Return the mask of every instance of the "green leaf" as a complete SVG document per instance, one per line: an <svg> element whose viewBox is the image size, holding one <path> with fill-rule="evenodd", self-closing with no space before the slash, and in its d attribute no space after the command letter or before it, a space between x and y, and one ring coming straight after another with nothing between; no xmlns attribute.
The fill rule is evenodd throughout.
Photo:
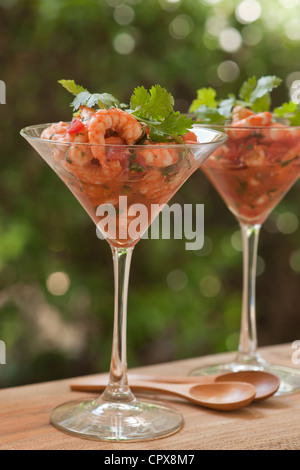
<svg viewBox="0 0 300 470"><path fill-rule="evenodd" d="M99 108L104 108L108 109L112 107L119 107L120 103L114 96L108 93L96 93L89 96L91 97L88 98L86 106L90 107L94 107L97 104Z"/></svg>
<svg viewBox="0 0 300 470"><path fill-rule="evenodd" d="M252 103L256 102L256 101L272 91L272 90L280 85L282 81L281 79L275 76L266 76L258 79L256 86L250 95L249 100Z"/></svg>
<svg viewBox="0 0 300 470"><path fill-rule="evenodd" d="M289 114L294 113L297 109L297 105L295 102L291 101L284 103L281 106L274 109L274 113L279 117L284 117Z"/></svg>
<svg viewBox="0 0 300 470"><path fill-rule="evenodd" d="M271 98L269 93L266 94L259 99L255 101L255 102L251 104L251 109L255 112L257 113L267 111L270 109L271 103Z"/></svg>
<svg viewBox="0 0 300 470"><path fill-rule="evenodd" d="M216 100L216 92L210 88L202 88L197 91L197 97L192 103L190 109L202 123L209 124L222 124L231 117L233 108L237 105L249 108L256 113L269 111L271 107L271 93L273 89L277 87L282 83L282 79L272 75L261 77L258 79L254 76L248 78L241 86L238 93L238 98L233 94L229 94L227 98L219 101ZM289 118L290 126L300 126L300 106L293 102L289 101L274 109L274 114L280 117Z"/></svg>
<svg viewBox="0 0 300 470"><path fill-rule="evenodd" d="M72 80L63 80L58 81L62 86L75 96L75 97L71 103L74 111L78 110L80 106L86 106L91 108L97 105L100 109L104 108L119 107L120 103L113 95L106 93L98 93L92 94L82 86L78 85Z"/></svg>
<svg viewBox="0 0 300 470"><path fill-rule="evenodd" d="M63 79L58 81L58 83L59 83L72 94L76 96L77 95L82 92L87 91L84 87L81 86L76 84L74 80L69 80Z"/></svg>
<svg viewBox="0 0 300 470"><path fill-rule="evenodd" d="M231 116L233 107L234 107L236 103L236 99L234 95L230 95L228 98L220 101L218 106L218 110L220 114L221 115L227 118L228 118Z"/></svg>
<svg viewBox="0 0 300 470"><path fill-rule="evenodd" d="M131 97L130 102L131 109L134 111L139 111L146 107L150 99L150 95L148 91L142 86L140 86L135 88Z"/></svg>
<svg viewBox="0 0 300 470"><path fill-rule="evenodd" d="M158 119L163 118L173 111L174 99L170 93L159 85L155 85L148 91L142 86L135 88L130 100L130 106L132 114L136 116L148 118L153 119Z"/></svg>
<svg viewBox="0 0 300 470"><path fill-rule="evenodd" d="M163 121L159 122L153 122L149 124L150 129L150 133L149 135L152 140L159 141L165 141L170 136L176 139L178 136L186 134L191 128L193 123L192 119L180 114L180 112L176 112L172 111Z"/></svg>
<svg viewBox="0 0 300 470"><path fill-rule="evenodd" d="M258 79L254 76L243 83L240 89L239 93L239 97L244 101L246 106L248 106L255 112L259 112L268 111L271 105L271 101L270 92L275 88L281 84L282 80L275 76L268 76L262 77Z"/></svg>
<svg viewBox="0 0 300 470"><path fill-rule="evenodd" d="M71 103L71 106L73 106L73 110L75 111L79 109L80 106L86 106L86 104L88 100L91 95L88 91L83 91L76 95L74 99Z"/></svg>
<svg viewBox="0 0 300 470"><path fill-rule="evenodd" d="M151 87L149 91L142 86L140 86L135 88L130 100L130 113L149 127L150 131L149 135L152 140L159 141L167 141L170 137L178 140L178 136L183 135L189 131L192 125L193 120L173 110L174 102L174 97L159 85L156 85Z"/></svg>
<svg viewBox="0 0 300 470"><path fill-rule="evenodd" d="M300 126L300 108L298 105L297 109L293 115L289 116L289 121L291 126Z"/></svg>
<svg viewBox="0 0 300 470"><path fill-rule="evenodd" d="M100 93L90 94L87 90L78 94L74 99L71 104L73 107L74 111L78 110L80 106L86 106L92 108L96 106L100 109L104 108L108 109L112 107L119 107L120 103L113 95L106 93L98 94Z"/></svg>
<svg viewBox="0 0 300 470"><path fill-rule="evenodd" d="M217 124L218 122L219 124L224 123L224 122L226 118L224 115L220 114L219 110L216 108L210 108L204 105L198 108L195 112L196 117L202 122L205 123Z"/></svg>
<svg viewBox="0 0 300 470"><path fill-rule="evenodd" d="M246 102L248 102L250 101L250 97L255 88L257 84L257 80L255 76L251 77L249 77L242 85L239 91L239 97Z"/></svg>
<svg viewBox="0 0 300 470"><path fill-rule="evenodd" d="M212 108L216 108L218 103L216 99L216 92L214 89L210 88L202 88L197 90L197 97L192 103L190 107L189 111L192 112L196 111L200 106L204 106Z"/></svg>

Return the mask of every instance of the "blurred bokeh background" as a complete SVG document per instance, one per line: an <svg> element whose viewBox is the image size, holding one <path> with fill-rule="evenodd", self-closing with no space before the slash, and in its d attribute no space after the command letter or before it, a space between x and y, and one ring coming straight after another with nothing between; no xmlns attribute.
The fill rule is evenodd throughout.
<svg viewBox="0 0 300 470"><path fill-rule="evenodd" d="M110 92L125 102L136 85L150 86L157 83L167 88L176 98L176 108L185 113L200 87L213 86L223 98L231 91L236 92L247 76L278 75L284 82L273 94L275 105L289 98L291 84L300 77L300 0L85 0L0 0L0 79L6 82L6 104L0 104L1 149L0 154L0 339L6 342L6 365L0 366L0 383L3 387L108 370L111 350L113 297L113 273L109 246L96 237L95 227L73 196L52 171L19 135L20 128L30 124L70 119L70 96L57 84L57 80L70 77L93 92ZM240 324L242 273L241 241L238 224L199 170L181 189L175 199L180 203L205 204L205 245L201 251L186 251L184 240L145 240L138 244L133 257L130 281L128 324L128 363L130 367L237 349ZM300 268L299 207L300 187L297 183L265 223L260 237L257 284L257 317L259 346L287 342L300 338L299 304Z"/></svg>

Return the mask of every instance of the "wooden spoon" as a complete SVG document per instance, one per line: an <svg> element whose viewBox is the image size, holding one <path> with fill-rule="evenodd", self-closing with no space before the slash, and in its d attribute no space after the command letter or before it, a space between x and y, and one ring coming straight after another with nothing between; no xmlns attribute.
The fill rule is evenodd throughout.
<svg viewBox="0 0 300 470"><path fill-rule="evenodd" d="M249 383L241 382L215 382L199 384L176 384L140 381L130 383L130 389L151 392L160 392L187 399L195 404L205 407L218 410L236 410L251 403L255 397L256 391L255 387ZM106 388L108 382L99 382L95 385L87 384L71 384L71 390L98 392Z"/></svg>
<svg viewBox="0 0 300 470"><path fill-rule="evenodd" d="M129 380L142 380L158 382L179 383L206 383L226 381L226 382L231 381L246 382L255 386L256 390L256 395L254 401L261 401L275 394L279 388L280 384L280 379L275 375L268 372L257 370L249 370L245 371L229 372L216 375L192 376L168 376L128 374Z"/></svg>
<svg viewBox="0 0 300 470"><path fill-rule="evenodd" d="M198 376L170 376L150 375L129 373L128 376L130 387L132 381L141 381L175 384L209 384L213 382L219 382L224 381L229 382L245 382L255 386L256 390L254 401L261 401L275 394L280 385L280 379L273 374L263 371L250 370L246 371L230 372L216 375ZM108 382L108 374L99 377L97 375L76 384L71 385L72 390L98 391L98 385L104 381Z"/></svg>
<svg viewBox="0 0 300 470"><path fill-rule="evenodd" d="M246 371L241 371L228 373L220 375L215 378L215 382L227 381L237 381L246 382L255 386L256 392L254 402L261 401L275 394L279 388L280 384L280 379L276 375L263 371L248 370Z"/></svg>

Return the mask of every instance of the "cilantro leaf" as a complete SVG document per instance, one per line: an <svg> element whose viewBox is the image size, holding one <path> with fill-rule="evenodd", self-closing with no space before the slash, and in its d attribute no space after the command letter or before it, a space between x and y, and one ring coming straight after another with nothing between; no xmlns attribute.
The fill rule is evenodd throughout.
<svg viewBox="0 0 300 470"><path fill-rule="evenodd" d="M292 115L288 117L291 126L300 126L300 107L298 106L296 110Z"/></svg>
<svg viewBox="0 0 300 470"><path fill-rule="evenodd" d="M76 96L77 95L82 92L88 91L83 87L81 86L76 84L74 80L70 80L63 79L58 81L58 83L59 83L72 94Z"/></svg>
<svg viewBox="0 0 300 470"><path fill-rule="evenodd" d="M250 101L250 97L255 88L257 84L257 80L255 76L251 77L249 77L242 85L239 91L239 97L246 102L248 102Z"/></svg>
<svg viewBox="0 0 300 470"><path fill-rule="evenodd" d="M246 106L250 107L254 112L259 112L268 111L271 105L271 101L270 92L275 88L281 84L282 80L275 76L268 76L262 77L258 79L254 76L243 83L240 89L239 93L239 97L244 101Z"/></svg>
<svg viewBox="0 0 300 470"><path fill-rule="evenodd" d="M250 107L253 111L257 113L267 111L269 111L271 104L271 98L269 93L267 93L259 99L258 99L253 103L252 103Z"/></svg>
<svg viewBox="0 0 300 470"><path fill-rule="evenodd" d="M192 112L196 111L201 106L205 106L211 108L216 108L218 103L216 100L216 92L214 89L210 88L202 88L197 90L197 97L192 103L190 107L189 111Z"/></svg>
<svg viewBox="0 0 300 470"><path fill-rule="evenodd" d="M78 110L80 106L86 106L86 104L88 101L91 95L88 91L83 91L81 92L75 96L74 100L71 102L71 106L73 106L73 111L74 111Z"/></svg>
<svg viewBox="0 0 300 470"><path fill-rule="evenodd" d="M218 110L221 116L228 118L231 116L232 110L233 108L237 103L236 99L234 95L229 95L227 99L221 100L218 105Z"/></svg>
<svg viewBox="0 0 300 470"><path fill-rule="evenodd" d="M130 100L130 106L132 114L136 116L156 119L166 117L173 109L174 103L174 99L170 93L159 85L156 85L151 87L149 91L148 91L142 86L135 88Z"/></svg>
<svg viewBox="0 0 300 470"><path fill-rule="evenodd" d="M179 111L175 112L173 110L163 121L159 122L154 122L150 123L150 133L149 135L152 140L159 141L166 141L170 135L177 140L179 135L183 135L188 132L191 127L193 122L191 118L187 118L185 115L181 115Z"/></svg>
<svg viewBox="0 0 300 470"><path fill-rule="evenodd" d="M130 99L130 105L132 110L138 113L140 111L148 104L150 97L150 95L146 88L142 86L137 86L134 90L132 95Z"/></svg>
<svg viewBox="0 0 300 470"><path fill-rule="evenodd" d="M256 102L256 101L272 91L275 88L281 84L282 80L279 78L275 76L266 76L258 79L256 86L250 95L249 100L252 103Z"/></svg>
<svg viewBox="0 0 300 470"><path fill-rule="evenodd" d="M86 106L91 107L93 107L97 104L99 108L104 108L119 107L120 103L113 95L106 93L96 93L89 96Z"/></svg>
<svg viewBox="0 0 300 470"><path fill-rule="evenodd" d="M232 94L227 96L229 97L218 102L216 98L216 91L211 88L202 88L197 91L197 97L192 103L189 109L190 113L195 113L197 117L206 123L223 123L227 118L231 116L232 109L236 102L236 97Z"/></svg>
<svg viewBox="0 0 300 470"><path fill-rule="evenodd" d="M106 93L101 93L103 94L98 93L92 94L87 91L83 91L76 96L72 102L71 105L74 111L78 110L80 106L86 106L92 108L96 106L100 109L104 108L108 109L112 107L119 107L120 103L113 95Z"/></svg>
<svg viewBox="0 0 300 470"><path fill-rule="evenodd" d="M225 116L221 114L217 108L210 108L204 105L201 105L195 112L195 114L199 120L200 119L202 123L211 123L215 124L219 123L220 124L224 122L226 118L225 117Z"/></svg>
<svg viewBox="0 0 300 470"><path fill-rule="evenodd" d="M81 106L86 106L91 108L96 106L100 109L106 108L108 109L112 107L120 107L120 102L113 95L106 93L99 93L91 94L88 90L81 86L76 84L73 80L63 80L65 79L57 81L72 94L75 96L75 97L71 103L73 107L74 112L78 110Z"/></svg>
<svg viewBox="0 0 300 470"><path fill-rule="evenodd" d="M289 102L284 103L280 106L275 108L274 110L274 114L280 118L285 118L289 120L289 124L292 126L300 126L300 106L296 103L292 101L287 101Z"/></svg>
<svg viewBox="0 0 300 470"><path fill-rule="evenodd" d="M286 115L293 113L297 110L297 105L295 102L291 101L284 103L281 106L274 109L274 113L279 117L286 117Z"/></svg>
<svg viewBox="0 0 300 470"><path fill-rule="evenodd" d="M191 104L189 111L193 113L204 123L221 124L232 117L233 108L237 105L248 108L257 113L267 111L271 108L271 91L280 85L282 81L279 77L269 75L258 79L254 76L248 78L240 87L237 97L233 94L229 94L228 97L222 100L217 100L215 91L211 88L202 88L197 91L197 97Z"/></svg>
<svg viewBox="0 0 300 470"><path fill-rule="evenodd" d="M150 130L150 139L157 141L165 141L171 137L178 140L178 136L183 135L189 131L193 122L191 118L187 118L186 116L174 111L174 97L159 85L156 85L151 87L149 91L142 86L136 87L130 99L130 112L134 117L148 126Z"/></svg>

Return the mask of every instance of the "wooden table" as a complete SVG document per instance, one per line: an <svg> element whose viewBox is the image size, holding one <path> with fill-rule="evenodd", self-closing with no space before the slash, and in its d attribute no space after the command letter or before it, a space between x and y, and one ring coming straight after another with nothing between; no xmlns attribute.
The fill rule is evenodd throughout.
<svg viewBox="0 0 300 470"><path fill-rule="evenodd" d="M75 379L67 379L4 389L0 391L0 450L103 450L110 454L121 450L132 451L140 450L163 451L172 451L219 450L295 450L300 448L300 392L270 398L265 401L231 412L223 412L204 409L179 399L167 399L183 414L185 423L182 429L169 437L137 443L109 443L82 439L60 432L49 423L49 414L52 408L64 402L80 397L86 397L86 393L70 391L69 386ZM159 374L186 374L193 368L215 362L228 360L234 357L231 353L196 358L135 369L135 371ZM261 349L264 358L273 363L292 366L291 360L293 351L290 344L274 346Z"/></svg>

